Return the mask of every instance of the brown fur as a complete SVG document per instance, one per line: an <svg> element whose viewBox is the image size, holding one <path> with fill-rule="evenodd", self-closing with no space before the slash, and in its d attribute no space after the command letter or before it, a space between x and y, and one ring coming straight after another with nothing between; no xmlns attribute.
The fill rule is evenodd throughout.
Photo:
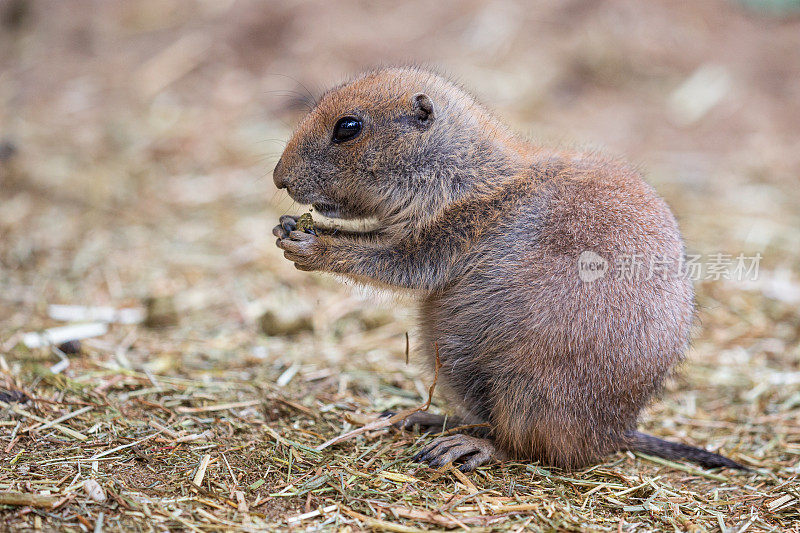
<svg viewBox="0 0 800 533"><path fill-rule="evenodd" d="M335 206L333 215L345 218L376 217L381 227L370 234L324 232L316 236L291 230L291 222L275 229L279 245L299 269L328 271L378 285L419 290L423 346L430 360L437 345L443 365L442 380L468 423L490 422L494 444L507 455L577 469L615 450L636 447L636 418L686 351L693 312L692 284L676 270L684 251L677 224L667 205L630 165L600 155L542 149L521 140L457 86L434 73L414 68L390 68L369 72L326 93L297 129L274 172L275 183L299 202ZM671 260L676 268L652 278L618 276L614 264L618 257L636 254L646 266L651 258ZM578 278L578 256L587 249L605 258L611 266L606 276L587 284ZM356 115L365 121L361 135L347 143L331 144L331 130L338 117ZM422 124L413 100L420 92L428 96L436 111Z"/></svg>

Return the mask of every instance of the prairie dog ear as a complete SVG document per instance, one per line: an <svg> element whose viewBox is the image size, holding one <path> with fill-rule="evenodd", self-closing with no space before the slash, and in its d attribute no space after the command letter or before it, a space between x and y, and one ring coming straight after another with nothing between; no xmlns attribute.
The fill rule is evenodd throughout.
<svg viewBox="0 0 800 533"><path fill-rule="evenodd" d="M430 98L425 93L417 93L412 98L413 115L419 124L426 127L432 123L435 117L434 105Z"/></svg>

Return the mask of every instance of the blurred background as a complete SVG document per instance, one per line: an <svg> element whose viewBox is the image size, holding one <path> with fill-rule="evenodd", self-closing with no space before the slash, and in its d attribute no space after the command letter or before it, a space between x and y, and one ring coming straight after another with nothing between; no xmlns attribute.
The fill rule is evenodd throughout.
<svg viewBox="0 0 800 533"><path fill-rule="evenodd" d="M680 416L768 424L800 424L800 11L794 1L503 1L311 2L226 0L164 1L0 0L0 345L17 384L30 383L25 354L13 352L22 334L58 324L47 310L50 303L138 308L153 297L169 299L166 329L115 325L107 335L90 341L65 372L72 377L109 361L159 374L279 382L309 406L321 398L348 398L351 408L372 411L420 401L431 379L405 364L405 332L413 332L413 306L345 285L323 275L300 273L281 257L270 231L279 215L304 210L274 188L270 172L310 99L365 68L392 63L427 64L458 80L511 125L538 143L596 148L633 160L674 209L691 253L762 254L758 281L697 280L699 309L694 345L686 367L645 421L678 437L706 430L680 424ZM753 458L782 453L757 436L743 437Z"/></svg>

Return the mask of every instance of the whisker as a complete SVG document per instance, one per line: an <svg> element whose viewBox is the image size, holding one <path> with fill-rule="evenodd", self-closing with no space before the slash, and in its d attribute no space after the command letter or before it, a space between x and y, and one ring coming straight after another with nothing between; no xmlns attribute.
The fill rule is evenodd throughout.
<svg viewBox="0 0 800 533"><path fill-rule="evenodd" d="M295 91L287 90L269 90L262 93L263 94L276 94L287 97L292 97L291 100L292 103L300 103L304 106L307 111L313 110L316 106L316 102L307 100L309 99L304 95Z"/></svg>
<svg viewBox="0 0 800 533"><path fill-rule="evenodd" d="M289 75L280 73L267 73L266 76L278 76L283 77L289 79L297 84L304 90L305 90L309 97L311 102L315 105L317 104L317 100L310 90L299 80Z"/></svg>

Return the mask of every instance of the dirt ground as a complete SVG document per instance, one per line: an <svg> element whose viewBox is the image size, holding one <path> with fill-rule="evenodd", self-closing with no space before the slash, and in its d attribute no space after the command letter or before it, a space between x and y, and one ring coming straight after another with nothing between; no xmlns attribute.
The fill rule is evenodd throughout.
<svg viewBox="0 0 800 533"><path fill-rule="evenodd" d="M750 9L732 1L404 2L111 1L4 0L0 2L0 499L0 529L53 531L382 530L405 532L423 530L800 531L800 111L800 15ZM757 280L724 279L708 270L696 281L699 309L693 345L683 368L641 420L645 431L724 453L754 469L753 473L713 472L622 453L581 472L563 472L520 463L486 466L471 474L421 467L408 459L429 437L386 430L372 431L317 452L320 443L363 424L376 412L423 404L434 376L406 363L406 332L415 348L413 303L295 270L277 250L270 232L279 215L304 210L272 185L271 170L309 99L361 69L385 63L423 63L455 77L512 125L539 143L599 148L635 161L676 212L690 251L704 260L761 255ZM62 325L51 304L141 309L150 302L158 326L112 323L105 334L84 341L78 354L26 347L24 334ZM263 313L288 310L306 320L266 335ZM436 396L431 410L447 410Z"/></svg>

